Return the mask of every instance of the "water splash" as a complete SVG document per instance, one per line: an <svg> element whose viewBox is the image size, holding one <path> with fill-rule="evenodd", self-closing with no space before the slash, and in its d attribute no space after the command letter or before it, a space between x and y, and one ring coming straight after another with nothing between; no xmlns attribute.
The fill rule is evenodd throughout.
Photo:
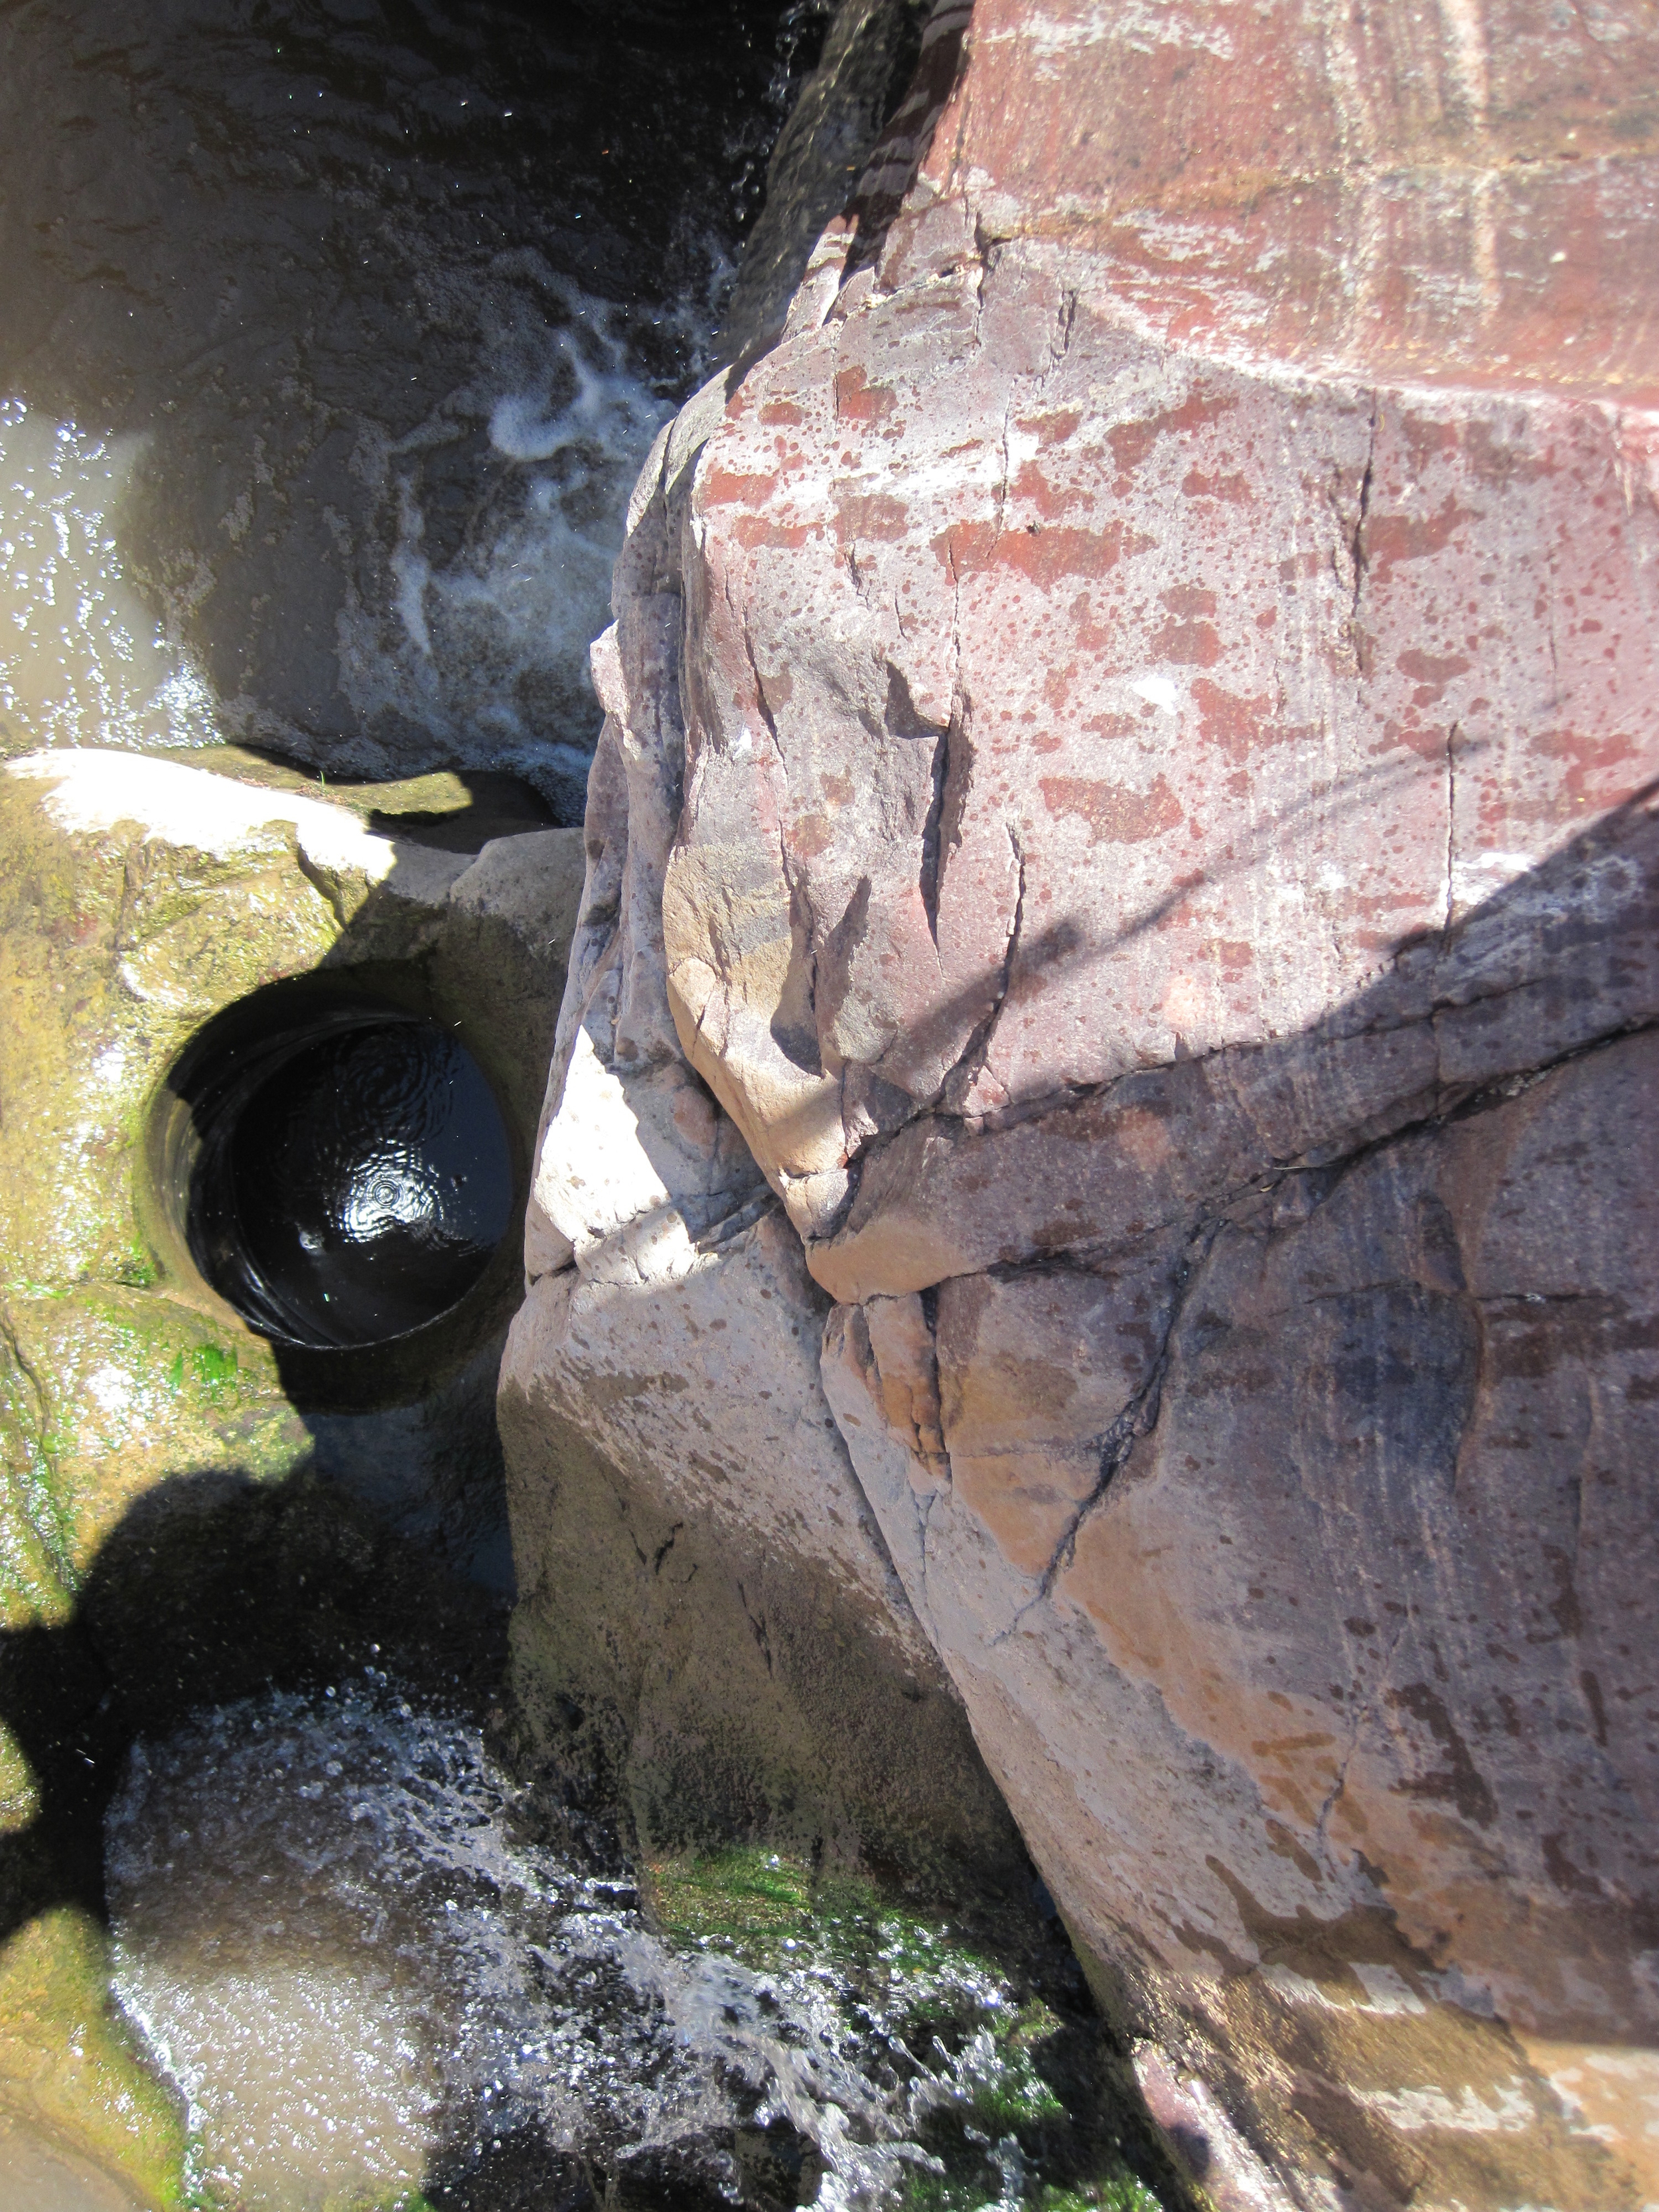
<svg viewBox="0 0 1659 2212"><path fill-rule="evenodd" d="M587 296L526 249L499 257L482 295L480 369L407 435L394 441L366 432L353 465L368 489L393 587L372 598L350 581L336 629L343 693L366 728L408 726L456 753L485 751L492 763L529 776L575 817L599 716L587 676L587 645L609 620L610 581L629 491L656 432L674 410L634 365L623 312Z"/></svg>
<svg viewBox="0 0 1659 2212"><path fill-rule="evenodd" d="M964 2209L1018 2203L1028 2178L1018 2130L1060 2107L1012 2028L1030 2017L1001 1973L902 1915L871 1921L856 1963L831 1921L810 1942L787 1938L769 1962L708 1936L670 1940L649 1928L629 1886L581 1875L546 1847L514 1839L511 1794L471 1723L416 1711L380 1676L316 1698L276 1693L205 1715L165 1744L138 1745L106 1826L117 1997L189 2105L194 2185L209 2202L273 2212L380 2203L480 2168L502 2146L533 2140L542 2160L577 2159L595 2179L651 2160L698 2158L714 2202L756 2201L744 2169L744 2144L793 2144L798 2196L836 2212L896 2203L911 2177L943 2176L938 2125L950 2122L978 2179L939 2199Z"/></svg>

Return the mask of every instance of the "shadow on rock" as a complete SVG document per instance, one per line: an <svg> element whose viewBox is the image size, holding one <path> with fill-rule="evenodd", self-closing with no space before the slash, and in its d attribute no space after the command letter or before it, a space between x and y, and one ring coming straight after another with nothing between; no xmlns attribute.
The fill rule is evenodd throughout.
<svg viewBox="0 0 1659 2212"><path fill-rule="evenodd" d="M33 1626L0 1637L0 1717L33 1771L39 1808L28 1826L0 1841L0 1939L51 1906L70 1904L105 1917L102 1818L135 1740L168 1733L192 1712L271 1688L319 1689L374 1663L437 1705L487 1719L505 1662L506 1605L451 1575L419 1547L390 1534L309 1467L281 1483L258 1483L237 1469L180 1474L143 1494L114 1529L83 1581L72 1619L61 1626Z"/></svg>

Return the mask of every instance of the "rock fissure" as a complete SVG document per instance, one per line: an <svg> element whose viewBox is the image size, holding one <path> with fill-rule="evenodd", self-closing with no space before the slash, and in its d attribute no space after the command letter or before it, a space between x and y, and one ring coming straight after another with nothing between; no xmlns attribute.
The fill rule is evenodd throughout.
<svg viewBox="0 0 1659 2212"><path fill-rule="evenodd" d="M43 1456L48 1456L47 1441L52 1427L52 1401L33 1360L25 1351L15 1324L3 1305L0 1304L0 1341L20 1375L23 1377L33 1403L33 1443Z"/></svg>
<svg viewBox="0 0 1659 2212"><path fill-rule="evenodd" d="M1564 1066L1659 1026L1656 1021L1633 1021L1564 1049L1547 1060L1482 1085L1439 1082L1437 1103L1369 1139L1347 1131L1288 1155L1259 1160L1209 1193L1184 1197L1166 1211L1143 1218L1137 1236L1154 1233L1187 1213L1218 1214L1247 1199L1260 1178L1339 1171L1363 1163L1381 1149L1499 1107L1522 1088ZM978 1115L952 1111L948 1105L926 1105L897 1128L873 1133L859 1148L853 1163L860 1176L920 1121L953 1124L975 1139L1042 1126L1048 1120L1106 1102L1122 1086L1184 1065L1177 1061L1094 1086L1070 1088L1042 1099ZM1432 1033L1442 1012L1457 1011L1468 1001L1447 1001L1429 1016L1352 1033L1356 1036L1394 1036L1426 1027ZM995 1264L1014 1267L1054 1262L1062 1248L1054 1247L1028 1261L1015 1258ZM1230 1072L1233 1056L1224 1049L1205 1061L1188 1060L1188 1067L1214 1065ZM808 1249L831 1247L836 1232L807 1238ZM855 1210L857 1185L846 1194L841 1211L843 1221ZM1085 1236L1071 1249L1084 1252L1100 1248L1097 1236ZM939 1274L939 1283L979 1269L972 1266ZM1499 997L1529 988L1523 981L1490 995Z"/></svg>
<svg viewBox="0 0 1659 2212"><path fill-rule="evenodd" d="M1079 1536L1089 1517L1099 1509L1137 1443L1156 1431L1162 1406L1163 1392L1176 1331L1223 1224L1219 1219L1201 1223L1194 1231L1147 1374L1101 1441L1098 1478L1087 1496L1074 1507L1042 1574L1035 1594L1022 1606L1011 1622L991 1638L994 1646L1016 1633L1033 1608L1049 1601L1059 1577L1074 1563Z"/></svg>
<svg viewBox="0 0 1659 2212"><path fill-rule="evenodd" d="M1010 444L1012 418L1014 410L1014 396L1012 385L1004 402L999 442L1000 468L994 497L995 535L999 539L1006 529L1007 507L1013 471Z"/></svg>
<svg viewBox="0 0 1659 2212"><path fill-rule="evenodd" d="M1369 672L1361 615L1369 560L1367 532L1372 495L1381 408L1381 395L1375 392L1371 395L1366 454L1359 479L1356 514L1347 545L1353 578L1347 620L1350 648L1357 674L1363 678Z"/></svg>
<svg viewBox="0 0 1659 2212"><path fill-rule="evenodd" d="M1455 914L1457 811L1457 771L1456 751L1458 726L1455 721L1448 725L1445 748L1446 818L1444 917L1441 934L1442 954L1448 949Z"/></svg>
<svg viewBox="0 0 1659 2212"><path fill-rule="evenodd" d="M939 905L946 860L943 816L951 764L951 726L949 722L939 733L931 765L929 804L924 821L921 842L919 890L936 957L939 951Z"/></svg>
<svg viewBox="0 0 1659 2212"><path fill-rule="evenodd" d="M1441 1130L1458 1127L1501 1109L1552 1074L1635 1037L1659 1030L1659 1019L1630 1024L1563 1051L1534 1066L1502 1076L1497 1082L1479 1085L1443 1085L1443 1099L1431 1109L1360 1143L1334 1151L1321 1147L1318 1158L1300 1158L1266 1164L1229 1190L1212 1196L1203 1205L1206 1215L1224 1213L1249 1198L1255 1173L1272 1176L1275 1188L1291 1179L1313 1176L1327 1185L1316 1203L1323 1206L1341 1182L1375 1160Z"/></svg>

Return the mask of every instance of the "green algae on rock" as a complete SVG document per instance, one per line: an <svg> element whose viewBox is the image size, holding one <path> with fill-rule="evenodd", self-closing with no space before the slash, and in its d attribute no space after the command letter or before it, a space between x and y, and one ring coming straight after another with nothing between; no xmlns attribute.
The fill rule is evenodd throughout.
<svg viewBox="0 0 1659 2212"><path fill-rule="evenodd" d="M64 1773L36 1769L77 1757L40 1718L45 1680L82 1750L90 1854L97 1850L100 1667L165 1665L169 1698L208 1694L219 1626L178 1638L124 1620L89 1645L80 1618L89 1590L109 1610L102 1560L133 1553L134 1601L187 1617L225 1577L226 1513L246 1529L246 1550L287 1530L285 1579L304 1604L307 1579L293 1504L312 1497L311 1542L338 1577L375 1542L369 1524L310 1478L323 1429L272 1346L202 1282L173 1229L155 1176L151 1133L179 1055L214 1018L258 991L316 974L403 975L451 1021L471 1020L488 984L496 1013L489 1071L511 1113L530 1121L538 1101L581 865L580 833L547 829L543 809L485 780L440 776L338 793L277 764L224 747L205 765L86 749L13 758L0 771L0 2102L157 2204L182 2202L184 2122L109 2006L106 1937L86 1896L96 1873L65 1869L52 1838L64 1818ZM489 1346L466 1345L453 1385L432 1352L425 1378L463 1425L480 1395L470 1374ZM235 1500L266 1492L270 1528ZM252 1651L263 1652L270 1626L248 1625Z"/></svg>
<svg viewBox="0 0 1659 2212"><path fill-rule="evenodd" d="M645 1862L640 1874L648 1913L670 1944L713 1958L730 1957L774 1984L783 2006L808 1989L833 2019L820 2028L845 2056L855 2050L914 2136L915 2154L906 2154L897 2191L904 2212L980 2212L990 2203L1042 2212L1157 2212L1188 2204L1192 2194L1137 2112L1128 2067L1093 2008L1070 1948L1036 1911L1006 1897L955 1913L884 1889L863 1875L814 1866L809 1859L751 1844Z"/></svg>
<svg viewBox="0 0 1659 2212"><path fill-rule="evenodd" d="M71 2143L100 2168L118 2174L154 2202L170 2207L182 2203L182 2175L185 2146L184 2118L170 2091L156 2081L108 1993L106 1943L102 1928L86 1912L62 1907L30 1920L0 1948L0 2101L48 2135Z"/></svg>

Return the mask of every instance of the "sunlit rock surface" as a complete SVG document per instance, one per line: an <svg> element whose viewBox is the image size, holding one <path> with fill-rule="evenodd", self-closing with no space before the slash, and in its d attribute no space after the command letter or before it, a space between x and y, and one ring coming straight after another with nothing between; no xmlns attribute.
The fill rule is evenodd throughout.
<svg viewBox="0 0 1659 2212"><path fill-rule="evenodd" d="M846 218L824 234L773 350L686 408L643 478L600 670L611 719L591 788L586 962L567 1001L509 1391L556 1399L584 1298L647 1312L620 1267L629 1237L678 1281L714 1222L750 1204L738 1152L686 1063L735 1123L831 1297L823 1382L888 1554L1048 1881L1141 2055L1146 2095L1224 2204L1619 2207L1659 2201L1655 1832L1653 1097L1656 483L1652 127L1659 46L1641 9L1097 6L988 0L935 12L915 83ZM765 1531L800 1466L754 1431L749 1366L732 1390L658 1396L682 1467L720 1437L733 1521ZM568 1417L598 1437L624 1386L592 1378ZM609 1083L641 1133L599 1136L586 1097Z"/></svg>
<svg viewBox="0 0 1659 2212"><path fill-rule="evenodd" d="M579 1796L596 1807L619 1795L647 1850L756 1825L853 1854L869 1845L902 1866L1006 1865L1016 1849L1006 1816L974 1750L961 1705L908 1600L823 1395L817 1365L828 1301L737 1129L681 1055L667 1001L661 930L662 873L679 812L683 737L676 684L681 617L678 544L691 454L684 428L664 435L636 493L617 584L618 621L594 648L595 678L608 712L588 792L586 870L526 1225L527 1297L509 1335L500 1400L520 1603L515 1624L520 1699Z"/></svg>

